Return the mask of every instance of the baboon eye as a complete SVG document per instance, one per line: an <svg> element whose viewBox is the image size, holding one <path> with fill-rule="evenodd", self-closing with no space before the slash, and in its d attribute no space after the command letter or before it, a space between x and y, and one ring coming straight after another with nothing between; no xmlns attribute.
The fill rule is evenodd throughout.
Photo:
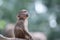
<svg viewBox="0 0 60 40"><path fill-rule="evenodd" d="M25 14L27 11L24 11Z"/></svg>

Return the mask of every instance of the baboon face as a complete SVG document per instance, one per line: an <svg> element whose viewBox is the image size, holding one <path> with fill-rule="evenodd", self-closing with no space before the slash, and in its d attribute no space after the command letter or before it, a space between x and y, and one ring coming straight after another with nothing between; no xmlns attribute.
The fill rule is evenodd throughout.
<svg viewBox="0 0 60 40"><path fill-rule="evenodd" d="M18 19L21 20L25 20L28 16L28 11L26 10L21 10L18 15Z"/></svg>

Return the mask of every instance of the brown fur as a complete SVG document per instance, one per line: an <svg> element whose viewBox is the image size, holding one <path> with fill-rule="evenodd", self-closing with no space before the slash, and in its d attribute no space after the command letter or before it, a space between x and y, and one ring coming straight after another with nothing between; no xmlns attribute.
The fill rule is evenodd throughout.
<svg viewBox="0 0 60 40"><path fill-rule="evenodd" d="M27 19L28 17L28 12L25 10L21 10L18 15L17 18L17 22L14 29L14 33L16 38L21 38L29 40L31 39L32 40L32 39L31 35L27 32L25 28L26 28L25 24L27 23L25 23L26 19L29 20Z"/></svg>

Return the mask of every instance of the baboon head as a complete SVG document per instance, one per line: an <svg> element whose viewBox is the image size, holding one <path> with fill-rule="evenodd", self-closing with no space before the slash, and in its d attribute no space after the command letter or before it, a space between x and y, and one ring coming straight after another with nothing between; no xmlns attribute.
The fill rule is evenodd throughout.
<svg viewBox="0 0 60 40"><path fill-rule="evenodd" d="M23 9L24 10L19 11L18 15L18 19L21 20L25 20L28 16L28 11Z"/></svg>

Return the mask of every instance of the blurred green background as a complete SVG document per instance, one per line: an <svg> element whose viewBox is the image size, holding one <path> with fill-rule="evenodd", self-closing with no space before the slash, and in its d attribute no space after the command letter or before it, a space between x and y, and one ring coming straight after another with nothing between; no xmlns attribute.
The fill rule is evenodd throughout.
<svg viewBox="0 0 60 40"><path fill-rule="evenodd" d="M48 39L49 40L60 40L60 0L0 0L0 33L4 33L2 31L8 23L16 23L16 16L19 10L24 9L28 10L29 12L30 17L29 17L28 21L29 19L29 31L32 32L43 32L47 35Z"/></svg>

